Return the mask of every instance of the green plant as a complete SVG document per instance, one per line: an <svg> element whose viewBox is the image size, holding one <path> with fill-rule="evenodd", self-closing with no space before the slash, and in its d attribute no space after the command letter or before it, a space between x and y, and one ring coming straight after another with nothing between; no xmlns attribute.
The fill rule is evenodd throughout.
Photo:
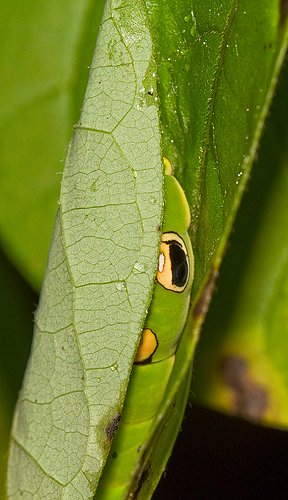
<svg viewBox="0 0 288 500"><path fill-rule="evenodd" d="M150 468L143 469L139 482L143 496L151 495L161 469L170 452L169 444L178 427L190 375L195 342L206 314L216 278L257 149L287 45L287 32L284 13L278 1L262 2L261 9L249 1L204 2L170 1L151 2L107 1L106 20L99 39L81 115L67 156L60 199L60 208L36 322L38 330L17 416L14 433L20 451L12 457L10 479L13 490L13 469L20 456L24 457L26 479L30 485L29 470L33 469L35 496L50 492L57 496L64 491L71 499L79 493L90 498L102 468L123 402L133 360L153 290L162 213L162 154L171 159L190 205L192 218L190 234L195 255L195 275L190 313L178 351L174 377L167 390L167 398L154 439L147 446ZM7 14L6 30L2 30L3 46L8 48L4 65L1 168L3 180L0 213L0 227L3 247L11 260L35 288L40 287L58 195L58 180L55 174L67 148L72 127L78 118L88 75L85 66L91 58L101 6L87 1L42 6L32 2L30 11L6 0L3 5ZM273 236L275 213L283 213L283 220L277 217L280 230L285 222L285 151L283 147L275 190L271 199L272 215L267 214L255 253L257 263L259 252L264 259L256 278L251 278L251 269L246 269L248 284L261 283L263 266L272 271L268 291L277 290L272 302L265 302L261 295L250 297L244 280L240 304L219 349L209 343L203 351L202 376L197 381L199 398L219 407L274 425L286 425L286 384L280 380L286 365L279 339L285 323L285 238L274 236L278 243L265 249L263 244ZM252 417L237 400L243 388L261 388L275 398L276 414L271 405ZM269 344L269 356L258 356L263 337L254 309L261 315L267 304L271 312L267 321L279 338L275 349ZM101 331L101 350L94 345L89 332ZM11 61L19 50L25 53L11 71ZM3 418L6 429L11 413L12 397ZM3 394L17 389L3 382ZM208 357L216 370L205 371ZM219 383L218 359L222 362L222 379ZM118 334L117 357L112 329ZM22 452L27 445L35 459ZM98 402L106 406L104 413L97 410ZM107 289L107 261L111 265ZM52 441L40 440L47 433ZM222 316L217 323L222 334ZM275 303L282 310L275 315Z"/></svg>

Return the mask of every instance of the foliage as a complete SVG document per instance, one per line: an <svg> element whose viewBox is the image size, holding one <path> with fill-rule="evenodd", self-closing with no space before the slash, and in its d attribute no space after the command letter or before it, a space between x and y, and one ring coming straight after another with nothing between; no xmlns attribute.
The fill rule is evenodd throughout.
<svg viewBox="0 0 288 500"><path fill-rule="evenodd" d="M123 273L135 261L133 249L139 250L139 225L145 221L145 212L153 205L151 224L159 225L162 206L159 174L146 178L149 162L159 169L160 143L157 118L144 112L159 109L162 152L171 159L190 204L192 216L191 238L195 256L195 278L193 288L193 305L179 349L177 363L162 411L159 430L164 422L167 435L148 451L156 468L168 457L170 436L175 434L176 422L166 424L173 399L187 387L196 340L207 310L214 284L257 149L287 45L284 3L265 0L260 7L248 0L204 1L182 1L135 2L115 0L113 4L121 22L102 32L92 69L81 118L68 154L61 195L61 226L57 223L37 321L39 330L66 332L57 347L51 337L43 349L35 342L33 347L39 354L38 362L56 373L54 384L67 394L52 418L61 419L74 407L79 409L66 421L80 438L69 441L67 456L78 447L79 460L86 464L83 471L93 485L95 469L100 467L89 447L85 460L83 435L93 435L97 415L90 430L84 429L85 418L82 401L71 399L71 393L83 394L81 379L92 374L87 386L90 391L90 412L99 396L94 392L96 372L102 361L89 354L96 351L82 333L93 329L98 311L117 308L120 324L128 307L122 303L120 285L128 286ZM79 1L52 2L45 6L33 0L28 11L23 3L2 0L4 14L1 35L6 56L1 58L3 79L1 97L1 165L0 230L2 246L17 269L36 288L40 288L59 191L59 173L74 123L78 120L103 2ZM287 292L286 239L281 229L286 223L287 180L285 175L287 134L280 117L283 110L276 107L258 161L258 169L265 167L265 176L255 181L255 198L246 204L256 211L259 191L268 208L260 208L261 222L256 237L248 240L251 247L244 266L240 250L226 273L237 279L241 270L241 289L234 299L229 298L234 282L221 280L221 296L216 297L218 314L211 315L199 360L197 387L198 398L216 407L275 425L287 425L285 336ZM151 228L148 223L143 230L147 237L142 256L131 276L131 296L136 296L132 310L137 318L133 340L123 359L121 385L107 414L111 421L122 403L137 340L151 296L159 236L151 239ZM95 262L108 251L112 255L117 245L121 248L126 229L132 248L130 263L127 247L113 258L113 265L120 266L114 277L117 299L107 304L114 293L93 286L104 278L95 274ZM9 358L15 367L15 378L3 367L0 386L4 401L3 428L6 434L11 415L11 403L15 400L23 361L14 349ZM23 343L22 304L26 304L26 289L17 280L14 298L2 304L6 315L13 317L16 299L21 311L10 327ZM105 197L126 207L120 214L120 227L112 209L103 208L102 223L95 240L94 215L91 198L98 191L99 208ZM47 402L52 395L32 362L25 382L42 387L43 402ZM126 208L136 202L119 188L122 180L126 187L136 181L136 193L141 194L140 217ZM101 134L94 141L92 129L111 131L115 129L114 137L121 145L117 153ZM59 480L65 482L79 465L62 458L65 471ZM74 355L71 324L77 323L80 358ZM106 176L94 178L92 165L97 153ZM254 222L248 217L238 239L256 231ZM4 261L3 298L13 269ZM114 170L110 182L106 173L118 154L121 177ZM258 395L262 389L261 411L251 412L249 406ZM130 112L133 95L140 92L143 84L144 94L136 103L134 117ZM65 336L67 352L58 368L55 359L60 359ZM106 236L111 245L99 249L98 242ZM137 125L139 105L143 113L142 130ZM105 86L96 91L99 73ZM54 307L56 322L46 320ZM277 143L273 126L284 139ZM81 170L82 160L90 169L88 173ZM281 91L281 102L287 102L285 91ZM57 467L48 455L46 464ZM121 64L128 70L119 77ZM222 305L229 300L229 314ZM76 385L67 389L74 376ZM272 162L274 182L270 185ZM123 324L131 324L133 319L126 318ZM133 164L134 180L128 165ZM65 441L65 421L61 432ZM40 456L42 445L36 442ZM76 489L85 483L79 479ZM70 380L65 381L66 368Z"/></svg>

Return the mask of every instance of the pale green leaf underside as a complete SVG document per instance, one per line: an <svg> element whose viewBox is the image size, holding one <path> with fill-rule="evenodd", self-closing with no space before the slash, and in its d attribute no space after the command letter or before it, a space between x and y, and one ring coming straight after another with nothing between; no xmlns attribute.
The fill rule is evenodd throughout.
<svg viewBox="0 0 288 500"><path fill-rule="evenodd" d="M124 2L110 0L107 5L92 67L80 122L76 129L68 155L63 176L60 208L51 249L48 268L37 313L33 350L16 410L10 456L9 495L16 497L24 491L27 498L31 496L57 498L91 498L110 445L105 430L121 409L133 358L151 296L156 265L162 209L162 171L158 122L158 110L154 100L146 101L147 90L144 85L153 77L152 45L141 2Z"/></svg>

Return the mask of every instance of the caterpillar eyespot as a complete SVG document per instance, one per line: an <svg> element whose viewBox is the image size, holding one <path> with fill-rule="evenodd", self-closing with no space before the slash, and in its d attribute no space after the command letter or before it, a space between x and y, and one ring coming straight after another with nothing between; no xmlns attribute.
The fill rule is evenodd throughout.
<svg viewBox="0 0 288 500"><path fill-rule="evenodd" d="M164 176L165 208L156 275L155 286L152 300L147 317L135 361L136 364L151 364L162 361L175 353L185 323L189 305L194 268L194 258L188 231L190 223L190 209L184 191L173 174L172 166L168 159L164 157L165 178ZM147 336L147 331L152 332L158 342Z"/></svg>
<svg viewBox="0 0 288 500"><path fill-rule="evenodd" d="M160 247L160 252L158 262L158 268L156 276L157 280L165 289L180 293L185 289L189 280L189 263L186 245L181 237L177 233L171 232L167 232L162 235Z"/></svg>
<svg viewBox="0 0 288 500"><path fill-rule="evenodd" d="M193 279L194 265L193 251L188 233L190 222L190 209L184 191L177 180L173 175L173 169L169 160L164 157L163 162L165 170L164 182L165 208L159 252L154 292L142 335L135 361L136 364L145 364L163 361L175 353L182 331L184 327L189 306L191 288ZM145 347L150 344L144 333L148 330L154 334L157 341L157 347L154 339L149 349Z"/></svg>

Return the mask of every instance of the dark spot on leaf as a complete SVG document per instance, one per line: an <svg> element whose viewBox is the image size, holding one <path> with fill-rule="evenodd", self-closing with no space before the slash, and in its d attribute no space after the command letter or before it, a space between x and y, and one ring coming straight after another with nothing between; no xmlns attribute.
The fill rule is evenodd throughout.
<svg viewBox="0 0 288 500"><path fill-rule="evenodd" d="M253 381L250 374L247 360L241 356L235 355L230 355L223 358L220 364L220 372L226 384L232 390L233 396L233 410L235 414L250 420L256 421L260 420L267 409L269 401L267 390L258 383Z"/></svg>
<svg viewBox="0 0 288 500"><path fill-rule="evenodd" d="M148 93L148 95L153 96L154 93L153 90L149 90Z"/></svg>
<svg viewBox="0 0 288 500"><path fill-rule="evenodd" d="M197 303L194 309L194 317L196 317L200 316L205 317L206 314L210 303L216 280L218 276L218 269L212 268L210 275L207 282Z"/></svg>
<svg viewBox="0 0 288 500"><path fill-rule="evenodd" d="M112 420L109 425L105 428L106 435L110 442L112 442L118 427L120 419L120 414L118 413Z"/></svg>
<svg viewBox="0 0 288 500"><path fill-rule="evenodd" d="M288 11L288 0L281 0L280 13L280 24L283 25L287 17Z"/></svg>
<svg viewBox="0 0 288 500"><path fill-rule="evenodd" d="M113 460L114 459L118 458L118 455L115 451L112 455Z"/></svg>

